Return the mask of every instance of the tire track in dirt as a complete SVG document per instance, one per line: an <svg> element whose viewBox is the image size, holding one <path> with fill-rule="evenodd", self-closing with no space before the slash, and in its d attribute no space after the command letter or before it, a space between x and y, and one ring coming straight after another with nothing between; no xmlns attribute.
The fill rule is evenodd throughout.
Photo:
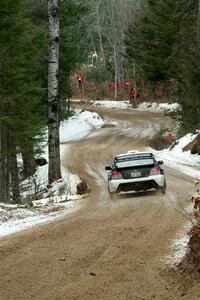
<svg viewBox="0 0 200 300"><path fill-rule="evenodd" d="M158 299L156 300L189 299L181 296L181 292L174 287L170 290L167 279L162 276L163 266L162 258L169 253L170 241L185 221L182 215L177 214L174 208L169 204L169 200L176 203L180 202L187 207L188 196L187 191L193 184L188 177L166 167L168 191L166 197L154 191L121 195L115 201L110 199L107 191L105 165L111 162L115 154L126 152L131 149L144 149L148 144L148 140L144 139L144 135L139 136L139 129L135 133L133 129L143 123L143 131L146 123L149 132L159 126L164 126L170 121L162 116L146 113L104 110L100 110L105 118L119 120L116 127L101 129L97 135L92 135L83 140L71 143L62 160L63 165L87 179L87 181L92 191L79 211L53 223L26 231L9 238L1 239L1 248L0 257L1 261L0 270L1 279L0 286L2 300L40 299L57 300L67 299L94 300L114 299L127 300Z"/></svg>

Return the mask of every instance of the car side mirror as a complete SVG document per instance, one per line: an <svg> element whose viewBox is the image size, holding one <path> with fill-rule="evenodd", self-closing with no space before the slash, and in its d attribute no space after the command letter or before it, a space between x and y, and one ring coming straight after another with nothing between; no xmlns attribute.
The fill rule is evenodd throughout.
<svg viewBox="0 0 200 300"><path fill-rule="evenodd" d="M112 170L111 166L105 166L105 170L110 170L108 171Z"/></svg>
<svg viewBox="0 0 200 300"><path fill-rule="evenodd" d="M165 163L162 161L158 161L158 165L161 165Z"/></svg>

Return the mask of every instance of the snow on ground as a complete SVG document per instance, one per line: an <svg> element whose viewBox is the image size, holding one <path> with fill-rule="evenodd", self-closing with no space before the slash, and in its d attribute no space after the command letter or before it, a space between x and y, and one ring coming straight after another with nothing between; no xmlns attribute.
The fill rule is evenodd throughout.
<svg viewBox="0 0 200 300"><path fill-rule="evenodd" d="M62 180L54 183L51 189L44 193L44 198L30 203L35 207L29 209L22 207L21 208L14 205L6 205L0 202L0 237L20 231L31 227L35 225L51 222L57 218L74 211L81 205L82 197L76 194L76 188L81 179L76 174L72 174L69 170L62 168ZM192 155L189 151L184 152L183 148L192 141L194 140L197 134L189 134L179 139L173 149L166 149L161 151L151 150L159 159L163 159L165 164L195 178L200 178L200 156L196 155ZM92 113L87 111L76 110L75 115L68 120L62 122L60 129L61 155L65 152L69 146L62 143L64 143L83 138L87 136L94 130L102 127L105 123L103 119L96 113ZM189 227L187 223L183 231L179 233L177 237L172 242L170 255L164 261L171 265L176 265L187 252L187 247ZM171 111L181 110L179 104L169 104L165 103L159 104L151 103L141 103L137 109L141 111L150 111L154 112ZM128 101L94 101L93 105L122 109L132 109ZM34 176L40 189L45 189L47 183L48 165L39 167ZM29 193L33 193L37 187L31 180ZM43 157L48 158L47 148L46 146ZM25 192L24 194L29 194Z"/></svg>
<svg viewBox="0 0 200 300"><path fill-rule="evenodd" d="M87 111L75 110L75 115L65 121L61 122L60 129L60 141L61 145L60 149L61 153L61 157L67 149L69 145L63 144L68 142L78 140L85 137L93 131L97 129L102 127L106 122L96 113ZM67 170L61 166L62 177L67 185L71 189L65 192L68 194L76 194L76 187L80 180L76 174L72 174ZM48 180L48 164L38 168L34 176L38 185L38 188L43 189L47 186ZM48 149L45 145L43 157L48 158ZM29 190L32 193L34 193L36 188L32 183L32 177L31 182L32 185ZM59 190L59 186L55 186L53 190ZM31 189L32 186L32 191Z"/></svg>
<svg viewBox="0 0 200 300"><path fill-rule="evenodd" d="M62 202L56 204L55 202L47 206L32 208L29 209L25 208L15 208L8 210L0 208L0 237L12 234L32 227L36 225L44 224L49 223L67 214L71 213L75 211L80 207L82 200L77 201L77 199L72 197L71 201ZM66 199L63 196L63 201ZM58 199L61 201L61 197Z"/></svg>
<svg viewBox="0 0 200 300"><path fill-rule="evenodd" d="M95 101L91 101L90 103L94 106L98 106L110 108L121 109L131 109L132 107L132 106L129 101L118 101L102 100L97 100Z"/></svg>
<svg viewBox="0 0 200 300"><path fill-rule="evenodd" d="M65 143L81 139L89 135L93 131L97 129L102 127L105 123L98 113L86 111L79 110L77 109L72 117L65 121L61 122L60 128L61 158L63 154L67 149L68 145L64 144ZM48 183L48 164L38 168L33 177L30 178L23 182L23 185L28 188L28 192L25 191L23 194L26 196L34 193L39 190L45 190ZM61 169L62 175L64 182L68 188L68 189L64 191L68 194L76 194L76 187L80 180L76 174L71 173L67 170L62 167ZM46 144L44 147L44 153L42 156L48 160L48 148ZM53 190L56 190L55 186Z"/></svg>
<svg viewBox="0 0 200 300"><path fill-rule="evenodd" d="M195 134L190 133L177 140L175 145L173 149L165 149L161 151L157 151L153 149L150 150L155 154L157 159L162 159L167 166L174 168L185 174L194 178L200 178L200 155L195 154L191 154L190 151L183 151L184 147L194 140L199 132ZM164 260L168 265L173 266L177 265L186 254L188 249L187 246L189 238L188 233L191 228L191 222L187 222L183 229L176 237L172 242L170 247L171 251L170 255L165 258ZM188 208L188 216L192 210L192 203Z"/></svg>
<svg viewBox="0 0 200 300"><path fill-rule="evenodd" d="M194 134L189 133L178 140L177 139L177 143L173 149L165 149L161 151L157 151L153 149L150 150L155 154L156 157L161 159L165 161L163 162L170 167L172 167L176 169L185 174L194 178L200 178L200 155L196 154L191 154L191 152L189 151L183 151L183 148L195 139L198 133Z"/></svg>
<svg viewBox="0 0 200 300"><path fill-rule="evenodd" d="M84 196L77 195L77 186L81 181L78 175L71 173L68 169L61 167L62 178L56 182L53 183L51 187L47 189L48 179L48 164L43 166L38 167L33 177L24 181L22 186L24 190L23 197L27 199L25 204L20 206L14 205L9 205L4 203L0 203L0 237L17 232L24 229L29 228L35 225L50 222L55 219L78 208ZM80 139L89 135L93 131L103 126L106 122L96 113L87 111L75 110L74 116L65 121L62 122L60 126L61 158L69 146L64 144L64 143ZM41 191L41 199L32 201L28 199L33 194ZM47 145L44 145L44 150L43 157L48 159L48 149ZM30 205L30 209L26 207Z"/></svg>
<svg viewBox="0 0 200 300"><path fill-rule="evenodd" d="M137 106L136 110L141 111L147 111L157 113L166 112L181 111L181 106L177 103L171 103L173 104L166 103L146 102L142 102ZM109 108L122 109L133 109L131 104L129 100L123 101L115 101L103 100L99 101L95 100L97 101L91 101L90 103L94 106L100 106Z"/></svg>
<svg viewBox="0 0 200 300"><path fill-rule="evenodd" d="M157 113L166 112L172 112L181 111L181 106L177 103L171 103L173 104L165 103L160 103L152 102L154 103L146 102L142 102L137 108L137 110L142 111L148 111Z"/></svg>
<svg viewBox="0 0 200 300"><path fill-rule="evenodd" d="M78 140L86 136L90 133L95 129L101 128L105 123L105 122L100 116L98 113L86 111L76 110L75 115L68 120L62 122L60 128L60 139L61 143L77 140Z"/></svg>
<svg viewBox="0 0 200 300"><path fill-rule="evenodd" d="M184 256L185 256L188 250L188 245L189 237L188 233L190 230L192 226L192 223L188 221L185 225L182 231L180 231L177 235L172 241L170 247L170 254L163 259L164 262L168 265L172 267L173 267L179 264Z"/></svg>

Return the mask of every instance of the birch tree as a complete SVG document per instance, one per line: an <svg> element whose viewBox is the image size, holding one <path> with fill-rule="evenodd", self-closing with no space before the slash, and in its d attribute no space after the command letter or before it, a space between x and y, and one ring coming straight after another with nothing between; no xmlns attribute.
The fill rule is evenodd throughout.
<svg viewBox="0 0 200 300"><path fill-rule="evenodd" d="M49 56L48 79L48 101L49 105L48 126L48 138L49 160L49 184L61 178L60 161L59 123L59 80L58 82L59 74L59 11L58 0L48 0L48 5L49 27Z"/></svg>
<svg viewBox="0 0 200 300"><path fill-rule="evenodd" d="M101 60L103 62L108 61L111 66L114 80L115 82L115 100L118 96L118 88L117 83L120 81L126 80L128 76L126 62L124 58L125 54L124 39L124 33L127 27L131 17L131 11L136 7L132 4L136 5L135 1L131 2L127 0L102 0L98 1L92 0L88 1L90 7L89 22L90 26L88 26L89 30L89 39L91 40L92 48L96 48L100 54ZM88 23L88 19L84 21ZM103 53L105 49L106 55Z"/></svg>
<svg viewBox="0 0 200 300"><path fill-rule="evenodd" d="M127 28L131 13L132 6L129 1L125 0L120 0L116 1L112 0L106 0L107 18L107 26L104 27L104 34L106 37L110 46L111 52L111 56L114 67L115 89L115 100L118 96L118 91L117 82L124 81L127 76L126 67L124 58L125 56L124 37L124 33Z"/></svg>

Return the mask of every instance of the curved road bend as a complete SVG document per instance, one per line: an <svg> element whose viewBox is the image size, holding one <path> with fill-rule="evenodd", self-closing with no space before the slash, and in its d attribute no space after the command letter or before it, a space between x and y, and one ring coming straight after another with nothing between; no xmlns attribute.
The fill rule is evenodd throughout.
<svg viewBox="0 0 200 300"><path fill-rule="evenodd" d="M193 188L193 180L172 169L166 168L167 183L168 187L166 196L154 191L135 194L121 195L115 200L110 199L107 191L106 176L104 169L105 164L110 163L114 155L132 149L144 149L148 144L148 140L158 128L167 126L170 120L158 114L99 109L100 113L107 119L117 121L116 127L103 128L86 139L71 143L70 149L63 158L62 165L70 166L72 170L87 179L91 192L81 208L77 211L56 222L37 227L0 240L0 299L4 300L41 299L50 299L110 300L115 299L128 300L144 300L155 299L159 300L188 299L188 295L181 297L181 291L174 285L170 287L163 273L165 266L163 261L164 257L170 253L170 243L185 222L184 217L176 211L175 207L182 203L186 208L189 202L188 192ZM197 290L192 296L192 300L200 299L200 295Z"/></svg>

